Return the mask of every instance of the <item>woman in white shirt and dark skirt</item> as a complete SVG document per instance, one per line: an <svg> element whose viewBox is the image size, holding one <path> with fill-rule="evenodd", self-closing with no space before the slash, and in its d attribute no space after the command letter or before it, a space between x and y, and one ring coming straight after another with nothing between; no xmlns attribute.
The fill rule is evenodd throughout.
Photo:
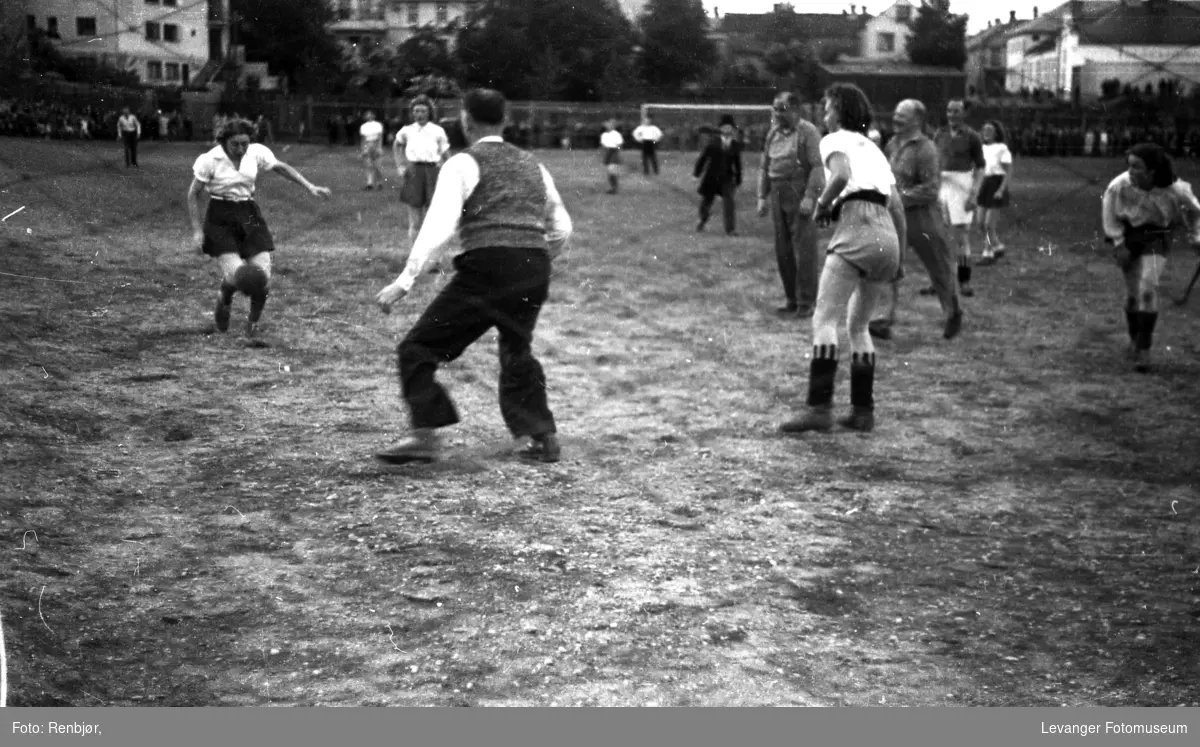
<svg viewBox="0 0 1200 747"><path fill-rule="evenodd" d="M978 208L977 217L985 239L985 246L980 264L985 265L993 264L1005 254L1005 247L998 234L998 223L999 211L1009 205L1010 199L1009 187L1011 178L1013 157L1005 141L1005 134L1002 126L998 121L992 120L985 123L981 129L982 148L985 162L985 171L976 202Z"/></svg>
<svg viewBox="0 0 1200 747"><path fill-rule="evenodd" d="M905 213L888 160L867 134L872 121L872 106L863 91L853 84L836 83L825 92L823 118L829 134L820 141L820 154L826 170L826 185L817 202L817 223L836 222L819 283L813 322L813 350L806 410L799 418L783 423L779 429L788 434L832 430L832 403L839 357L838 331L841 324L848 321L851 356L850 379L851 415L839 421L844 427L865 432L874 428L874 394L875 350L867 327L876 303L884 297L900 266L900 237L906 235Z"/></svg>
<svg viewBox="0 0 1200 747"><path fill-rule="evenodd" d="M241 118L226 121L217 135L217 145L197 158L193 167L193 179L187 197L195 249L218 260L223 276L214 316L217 330L224 332L228 330L232 301L235 292L240 291L251 298L246 334L254 337L267 298L271 264L270 255L275 249L272 235L253 197L258 174L263 171L272 171L302 186L313 196L328 198L332 192L327 188L313 185L291 166L276 159L270 148L250 141L255 132L254 124ZM205 191L209 193L210 199L202 224L200 216L200 195Z"/></svg>
<svg viewBox="0 0 1200 747"><path fill-rule="evenodd" d="M606 169L609 185L608 194L616 194L619 189L619 176L621 168L621 149L624 143L624 138L616 128L616 121L611 119L605 122L605 131L601 134L600 143L603 150L603 163Z"/></svg>
<svg viewBox="0 0 1200 747"><path fill-rule="evenodd" d="M1200 205L1190 184L1176 177L1173 164L1165 149L1155 143L1141 143L1132 147L1127 154L1127 170L1115 178L1105 190L1102 203L1102 219L1107 241L1113 245L1116 262L1124 274L1126 286L1125 312L1130 343L1129 354L1137 371L1149 371L1152 340L1158 316L1158 286L1170 248L1172 232L1180 225L1187 227L1193 248L1200 248Z"/></svg>

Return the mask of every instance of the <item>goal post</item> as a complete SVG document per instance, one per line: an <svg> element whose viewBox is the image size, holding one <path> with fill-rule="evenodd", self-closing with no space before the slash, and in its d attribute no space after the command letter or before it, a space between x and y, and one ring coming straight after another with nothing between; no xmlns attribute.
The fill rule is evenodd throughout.
<svg viewBox="0 0 1200 747"><path fill-rule="evenodd" d="M687 104L645 102L639 107L642 118L651 115L654 123L664 132L663 146L673 150L692 150L703 143L702 131L716 131L722 116L728 114L735 118L736 126L745 138L748 149L756 151L770 129L772 109L771 105L721 104Z"/></svg>

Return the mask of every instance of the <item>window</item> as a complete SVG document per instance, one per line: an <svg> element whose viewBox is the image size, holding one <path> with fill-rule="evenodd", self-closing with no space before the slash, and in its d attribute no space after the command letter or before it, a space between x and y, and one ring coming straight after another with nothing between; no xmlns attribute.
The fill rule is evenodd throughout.
<svg viewBox="0 0 1200 747"><path fill-rule="evenodd" d="M149 61L147 64L147 80L163 80L163 63L156 61Z"/></svg>
<svg viewBox="0 0 1200 747"><path fill-rule="evenodd" d="M145 22L145 39L148 41L158 41L161 37L161 28L159 23L153 22Z"/></svg>
<svg viewBox="0 0 1200 747"><path fill-rule="evenodd" d="M990 58L990 66L995 67L1005 67L1005 50L1002 48L995 48L991 50Z"/></svg>
<svg viewBox="0 0 1200 747"><path fill-rule="evenodd" d="M92 37L96 36L96 17L76 17L76 35L82 37Z"/></svg>
<svg viewBox="0 0 1200 747"><path fill-rule="evenodd" d="M416 3L409 3L408 8L407 21L409 26L415 26L419 25L419 5Z"/></svg>
<svg viewBox="0 0 1200 747"><path fill-rule="evenodd" d="M57 17L51 16L47 18L47 36L51 38L59 38L58 23Z"/></svg>
<svg viewBox="0 0 1200 747"><path fill-rule="evenodd" d="M438 3L436 10L436 23L443 25L448 22L448 5L445 3Z"/></svg>
<svg viewBox="0 0 1200 747"><path fill-rule="evenodd" d="M877 43L877 52L890 53L895 51L895 33L879 33Z"/></svg>
<svg viewBox="0 0 1200 747"><path fill-rule="evenodd" d="M163 40L167 42L179 42L179 26L175 24L164 24L162 28Z"/></svg>
<svg viewBox="0 0 1200 747"><path fill-rule="evenodd" d="M896 5L896 21L902 23L908 23L911 19L911 14L912 6L908 5Z"/></svg>
<svg viewBox="0 0 1200 747"><path fill-rule="evenodd" d="M178 82L180 79L180 67L179 63L165 63L165 78L167 81Z"/></svg>

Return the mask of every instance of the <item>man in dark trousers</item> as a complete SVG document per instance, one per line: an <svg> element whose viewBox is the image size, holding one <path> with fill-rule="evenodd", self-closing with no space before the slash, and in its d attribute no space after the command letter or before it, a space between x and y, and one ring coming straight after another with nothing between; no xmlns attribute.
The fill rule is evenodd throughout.
<svg viewBox="0 0 1200 747"><path fill-rule="evenodd" d="M718 195L722 198L723 206L724 227L727 235L736 235L736 215L735 192L742 182L741 143L735 138L736 126L733 116L727 114L722 116L720 123L720 136L707 144L695 166L694 176L701 179L698 191L703 198L698 212L700 218L696 231L703 231L711 213L712 204Z"/></svg>
<svg viewBox="0 0 1200 747"><path fill-rule="evenodd" d="M561 251L572 231L572 224L549 172L529 154L502 140L507 108L503 95L491 89L476 89L465 95L460 118L471 146L443 164L428 214L400 276L375 297L384 313L406 296L433 257L458 234L463 251L452 261L456 272L398 346L399 374L403 396L409 406L413 436L376 457L390 464L436 461L440 453L436 430L460 421L447 392L434 380L438 365L457 359L468 346L494 326L499 332L499 396L501 413L513 437L530 439L520 456L545 462L558 462L560 451L554 418L548 407L545 376L530 347L537 318L548 293L552 258Z"/></svg>

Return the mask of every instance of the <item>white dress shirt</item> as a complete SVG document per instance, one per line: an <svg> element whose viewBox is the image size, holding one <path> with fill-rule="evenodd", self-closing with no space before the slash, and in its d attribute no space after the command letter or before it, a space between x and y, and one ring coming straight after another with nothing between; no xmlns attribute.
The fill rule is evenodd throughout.
<svg viewBox="0 0 1200 747"><path fill-rule="evenodd" d="M193 167L193 173L196 180L206 185L207 190L213 198L234 201L245 201L253 198L258 173L273 169L279 162L270 149L260 143L250 143L239 165L235 166L220 144L197 157Z"/></svg>
<svg viewBox="0 0 1200 747"><path fill-rule="evenodd" d="M444 155L450 148L449 141L444 129L435 123L429 122L422 126L416 123L412 123L401 128L393 143L393 150L402 149L405 159L410 163L418 162L439 163Z"/></svg>
<svg viewBox="0 0 1200 747"><path fill-rule="evenodd" d="M408 291L429 261L453 239L457 233L465 204L480 182L479 165L469 153L462 152L449 159L441 169L429 209L419 234L414 243L404 270L400 277L401 286ZM547 237L551 257L558 256L573 231L572 221L551 176L544 166L539 165L547 195L546 211ZM504 142L501 136L487 136L476 142Z"/></svg>
<svg viewBox="0 0 1200 747"><path fill-rule="evenodd" d="M623 137L617 129L603 132L600 141L603 148L619 149L623 146L624 142Z"/></svg>
<svg viewBox="0 0 1200 747"><path fill-rule="evenodd" d="M632 134L634 140L638 142L648 142L657 143L662 137L662 131L656 126L651 124L649 125L641 125L634 130Z"/></svg>

